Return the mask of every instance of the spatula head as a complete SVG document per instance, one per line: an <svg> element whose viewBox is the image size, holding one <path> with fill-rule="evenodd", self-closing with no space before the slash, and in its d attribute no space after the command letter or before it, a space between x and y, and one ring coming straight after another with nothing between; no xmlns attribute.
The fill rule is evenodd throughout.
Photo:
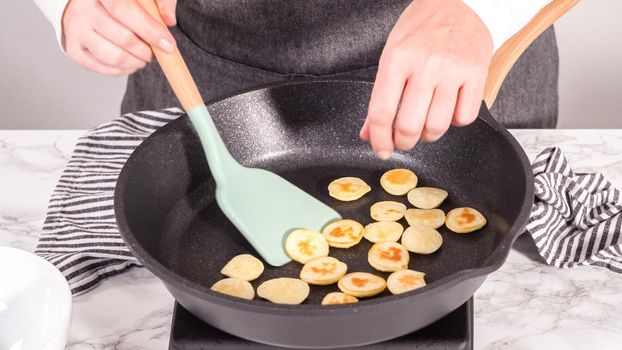
<svg viewBox="0 0 622 350"><path fill-rule="evenodd" d="M305 228L320 231L327 223L341 218L338 212L278 175L267 170L240 167L236 172L229 172L226 179L217 184L216 195L219 206L228 218L253 246L266 262L274 266L281 266L291 261L284 249L284 243L289 233L296 229Z"/></svg>

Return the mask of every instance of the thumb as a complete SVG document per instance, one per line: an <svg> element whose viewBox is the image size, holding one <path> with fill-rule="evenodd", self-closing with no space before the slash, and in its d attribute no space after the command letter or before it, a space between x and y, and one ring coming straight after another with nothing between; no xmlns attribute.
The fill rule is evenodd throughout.
<svg viewBox="0 0 622 350"><path fill-rule="evenodd" d="M167 26L176 26L176 6L177 0L155 0L156 3L161 15L164 22Z"/></svg>

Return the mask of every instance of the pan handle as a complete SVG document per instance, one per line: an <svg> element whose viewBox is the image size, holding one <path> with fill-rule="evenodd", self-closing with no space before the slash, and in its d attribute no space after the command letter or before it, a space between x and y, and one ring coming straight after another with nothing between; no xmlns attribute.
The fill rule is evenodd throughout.
<svg viewBox="0 0 622 350"><path fill-rule="evenodd" d="M554 0L538 12L522 29L503 44L493 55L484 92L484 100L489 108L491 108L496 98L502 84L506 76L519 57L536 38L562 16L575 6L581 0Z"/></svg>
<svg viewBox="0 0 622 350"><path fill-rule="evenodd" d="M202 97L178 49L171 53L167 53L156 46L151 47L165 75L175 94L179 100L183 108L187 112L195 108L204 104ZM157 6L153 0L139 0L142 6L158 21L164 25L164 22L161 17Z"/></svg>

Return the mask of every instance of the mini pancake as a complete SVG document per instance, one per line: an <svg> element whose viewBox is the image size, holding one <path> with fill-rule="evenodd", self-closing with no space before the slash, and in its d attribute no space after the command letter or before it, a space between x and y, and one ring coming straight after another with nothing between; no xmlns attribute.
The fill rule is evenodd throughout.
<svg viewBox="0 0 622 350"><path fill-rule="evenodd" d="M324 297L321 304L324 305L337 305L344 304L355 303L359 301L356 297L340 292L331 292Z"/></svg>
<svg viewBox="0 0 622 350"><path fill-rule="evenodd" d="M418 179L415 173L407 169L393 169L386 172L381 176L380 183L384 190L390 194L395 195L404 195L409 191L417 186Z"/></svg>
<svg viewBox="0 0 622 350"><path fill-rule="evenodd" d="M425 274L424 273L412 270L403 270L392 273L388 278L387 281L387 286L389 290L392 294L399 294L414 290L422 287L426 285L424 278Z"/></svg>
<svg viewBox="0 0 622 350"><path fill-rule="evenodd" d="M453 209L447 213L445 225L452 231L458 233L466 233L475 231L480 229L486 225L487 221L485 217L475 209L468 207L461 207Z"/></svg>
<svg viewBox="0 0 622 350"><path fill-rule="evenodd" d="M392 272L400 270L407 269L410 256L406 248L398 243L390 242L375 243L370 249L368 253L368 261L371 266L380 271L387 272Z"/></svg>
<svg viewBox="0 0 622 350"><path fill-rule="evenodd" d="M359 178L353 177L342 177L331 182L328 187L329 195L334 198L343 201L352 201L356 200L360 198L371 190L371 187Z"/></svg>
<svg viewBox="0 0 622 350"><path fill-rule="evenodd" d="M429 254L433 253L439 249L443 242L441 234L435 229L424 225L419 224L407 228L402 236L401 243L410 252L421 254Z"/></svg>
<svg viewBox="0 0 622 350"><path fill-rule="evenodd" d="M359 243L363 236L364 227L359 223L353 220L346 219L333 222L324 227L323 231L323 235L330 247L343 248L349 248Z"/></svg>
<svg viewBox="0 0 622 350"><path fill-rule="evenodd" d="M288 255L294 260L303 264L315 258L327 256L329 252L329 246L323 235L315 231L307 229L299 229L290 233L286 240L285 249Z"/></svg>
<svg viewBox="0 0 622 350"><path fill-rule="evenodd" d="M247 281L242 279L234 278L227 278L219 281L212 285L211 290L216 292L243 299L251 300L255 297L255 292L252 285Z"/></svg>
<svg viewBox="0 0 622 350"><path fill-rule="evenodd" d="M223 275L233 278L244 279L242 280L251 281L256 279L264 272L264 265L260 260L249 254L242 254L234 257L225 265L221 271Z"/></svg>
<svg viewBox="0 0 622 350"><path fill-rule="evenodd" d="M257 288L257 295L271 302L279 304L288 304L293 305L302 303L308 296L310 291L310 287L306 282L299 279L291 278L276 278L264 282Z"/></svg>
<svg viewBox="0 0 622 350"><path fill-rule="evenodd" d="M410 226L417 225L421 224L436 229L442 226L445 222L445 213L440 209L408 209L405 213L405 218Z"/></svg>
<svg viewBox="0 0 622 350"><path fill-rule="evenodd" d="M407 197L409 202L414 206L421 209L431 209L436 208L448 197L448 192L442 189L430 187L420 187L412 190L408 193Z"/></svg>
<svg viewBox="0 0 622 350"><path fill-rule="evenodd" d="M406 205L398 202L392 201L383 201L373 204L370 208L370 214L373 219L377 221L397 221L401 219L404 215L406 210Z"/></svg>
<svg viewBox="0 0 622 350"><path fill-rule="evenodd" d="M370 297L382 293L386 287L386 282L383 278L376 275L364 272L356 272L352 273L349 273L339 280L338 285L339 289L344 293L356 297Z"/></svg>
<svg viewBox="0 0 622 350"><path fill-rule="evenodd" d="M367 225L364 230L364 237L368 240L373 243L390 242L397 242L400 238L404 230L403 226L400 223L391 221L384 221L380 222L375 222Z"/></svg>
<svg viewBox="0 0 622 350"><path fill-rule="evenodd" d="M303 267L300 273L300 279L310 284L317 285L329 285L335 283L347 273L347 265L335 258L331 257L320 257L307 262Z"/></svg>

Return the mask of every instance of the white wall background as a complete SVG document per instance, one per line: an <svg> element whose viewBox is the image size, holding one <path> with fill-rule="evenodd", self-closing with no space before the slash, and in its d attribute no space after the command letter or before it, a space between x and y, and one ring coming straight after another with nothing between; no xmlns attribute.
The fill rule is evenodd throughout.
<svg viewBox="0 0 622 350"><path fill-rule="evenodd" d="M565 17L561 18L556 27L560 57L560 111L559 128L622 128L622 0L583 0Z"/></svg>
<svg viewBox="0 0 622 350"><path fill-rule="evenodd" d="M32 0L0 0L2 7L0 18L3 28L0 33L0 129L82 129L91 128L118 116L126 78L112 78L99 75L86 70L71 61L60 51L51 25L38 9Z"/></svg>
<svg viewBox="0 0 622 350"><path fill-rule="evenodd" d="M94 127L119 115L119 108L125 85L125 79L104 77L87 71L73 63L60 52L50 25L31 0L3 0L4 10L0 12L0 23L4 24L0 36L0 129L82 129ZM560 57L560 128L622 128L622 0L583 0L575 9L558 23L557 28Z"/></svg>

